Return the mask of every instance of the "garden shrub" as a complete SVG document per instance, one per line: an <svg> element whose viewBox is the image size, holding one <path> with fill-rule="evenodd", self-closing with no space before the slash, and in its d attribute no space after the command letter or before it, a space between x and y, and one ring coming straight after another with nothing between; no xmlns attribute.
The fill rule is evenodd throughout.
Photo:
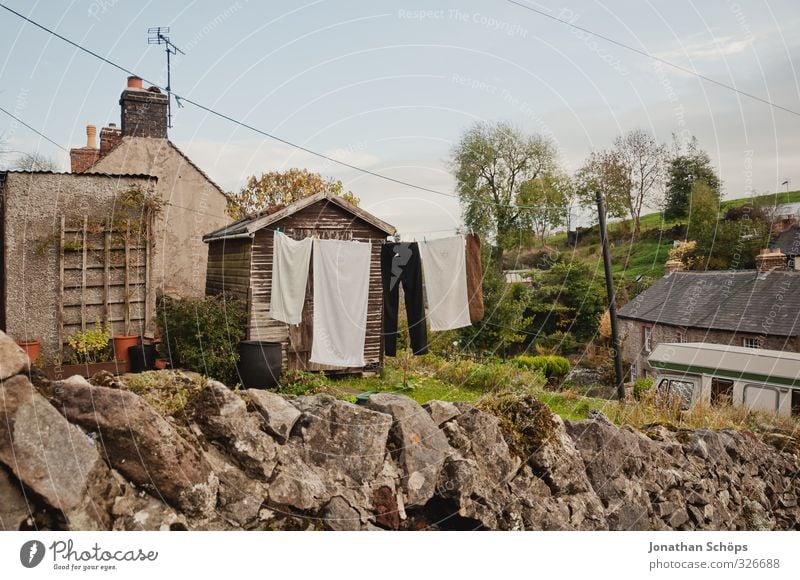
<svg viewBox="0 0 800 580"><path fill-rule="evenodd" d="M484 396L475 404L478 408L498 417L500 421L500 427L508 444L516 454L525 460L535 453L555 434L557 426L553 413L547 405L530 394L522 394L505 391Z"/></svg>
<svg viewBox="0 0 800 580"><path fill-rule="evenodd" d="M325 391L328 386L323 373L315 373L294 369L292 370L287 370L281 375L279 383L274 389L278 392L283 394L296 396L311 395Z"/></svg>
<svg viewBox="0 0 800 580"><path fill-rule="evenodd" d="M644 393L648 392L652 389L654 382L654 377L640 377L634 381L633 386L633 395L636 400L641 400Z"/></svg>
<svg viewBox="0 0 800 580"><path fill-rule="evenodd" d="M198 299L161 297L157 307L157 322L163 342L158 347L160 356L170 360L173 368L186 368L223 382L228 385L237 385L239 381L236 365L238 358L238 343L245 337L245 307L239 299L217 295Z"/></svg>
<svg viewBox="0 0 800 580"><path fill-rule="evenodd" d="M547 379L565 377L569 372L571 367L569 362L566 358L555 355L543 355L539 356L521 355L511 361L519 367L527 369L540 371Z"/></svg>

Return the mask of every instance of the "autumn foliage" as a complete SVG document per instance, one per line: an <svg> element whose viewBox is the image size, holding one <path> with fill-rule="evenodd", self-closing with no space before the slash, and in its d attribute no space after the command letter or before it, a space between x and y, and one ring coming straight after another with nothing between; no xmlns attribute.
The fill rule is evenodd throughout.
<svg viewBox="0 0 800 580"><path fill-rule="evenodd" d="M273 207L283 206L321 192L327 192L342 197L357 206L360 200L350 191L345 191L341 181L330 178L324 178L318 173L311 173L307 169L293 168L283 172L277 171L263 173L260 177L252 176L248 179L247 184L238 192L229 194L227 212L232 218L237 219L257 214Z"/></svg>

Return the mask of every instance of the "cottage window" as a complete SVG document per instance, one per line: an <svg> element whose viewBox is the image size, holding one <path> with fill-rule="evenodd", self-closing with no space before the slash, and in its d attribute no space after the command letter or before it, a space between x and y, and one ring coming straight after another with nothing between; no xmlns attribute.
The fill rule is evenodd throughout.
<svg viewBox="0 0 800 580"><path fill-rule="evenodd" d="M677 336L677 342L682 344L687 342L687 339L685 333L678 333Z"/></svg>
<svg viewBox="0 0 800 580"><path fill-rule="evenodd" d="M649 353L652 349L652 327L644 326L643 329L643 340L642 340L644 351Z"/></svg>
<svg viewBox="0 0 800 580"><path fill-rule="evenodd" d="M747 338L743 338L743 346L747 348L752 348L757 349L761 348L761 340L758 338L751 338L745 337Z"/></svg>

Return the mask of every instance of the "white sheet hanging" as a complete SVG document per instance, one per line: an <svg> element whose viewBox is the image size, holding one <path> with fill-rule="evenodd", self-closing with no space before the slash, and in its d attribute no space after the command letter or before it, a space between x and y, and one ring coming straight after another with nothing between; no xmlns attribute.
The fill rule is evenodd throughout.
<svg viewBox="0 0 800 580"><path fill-rule="evenodd" d="M300 241L295 241L277 230L274 235L272 277L271 281L270 318L290 324L300 324L305 299L312 245L312 238L307 238Z"/></svg>
<svg viewBox="0 0 800 580"><path fill-rule="evenodd" d="M469 311L466 270L465 241L463 235L434 240L418 242L423 268L427 302L427 315L431 331L451 330L471 325Z"/></svg>
<svg viewBox="0 0 800 580"><path fill-rule="evenodd" d="M342 367L360 367L365 365L364 355L371 258L371 243L334 240L314 240L313 263L313 294L314 298L313 321L313 337L310 361L319 364Z"/></svg>

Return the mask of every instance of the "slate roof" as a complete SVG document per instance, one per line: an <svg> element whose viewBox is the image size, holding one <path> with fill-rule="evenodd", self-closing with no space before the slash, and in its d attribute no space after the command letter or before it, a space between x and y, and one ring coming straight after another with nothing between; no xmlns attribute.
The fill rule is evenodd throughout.
<svg viewBox="0 0 800 580"><path fill-rule="evenodd" d="M776 271L760 274L755 271L708 271L704 272L674 272L656 281L651 287L621 308L618 314L620 318L637 320L688 328L712 329L782 336L800 335L800 272L788 271Z"/></svg>
<svg viewBox="0 0 800 580"><path fill-rule="evenodd" d="M327 201L336 205L367 222L388 235L393 235L397 232L394 227L366 211L350 203L343 198L324 192L320 192L311 196L301 199L274 212L245 218L235 221L220 229L203 236L204 242L248 236L265 227L281 220L293 214L302 209L320 201Z"/></svg>
<svg viewBox="0 0 800 580"><path fill-rule="evenodd" d="M776 250L779 249L785 254L792 256L800 255L800 225L794 225L780 233L770 245L770 249Z"/></svg>

